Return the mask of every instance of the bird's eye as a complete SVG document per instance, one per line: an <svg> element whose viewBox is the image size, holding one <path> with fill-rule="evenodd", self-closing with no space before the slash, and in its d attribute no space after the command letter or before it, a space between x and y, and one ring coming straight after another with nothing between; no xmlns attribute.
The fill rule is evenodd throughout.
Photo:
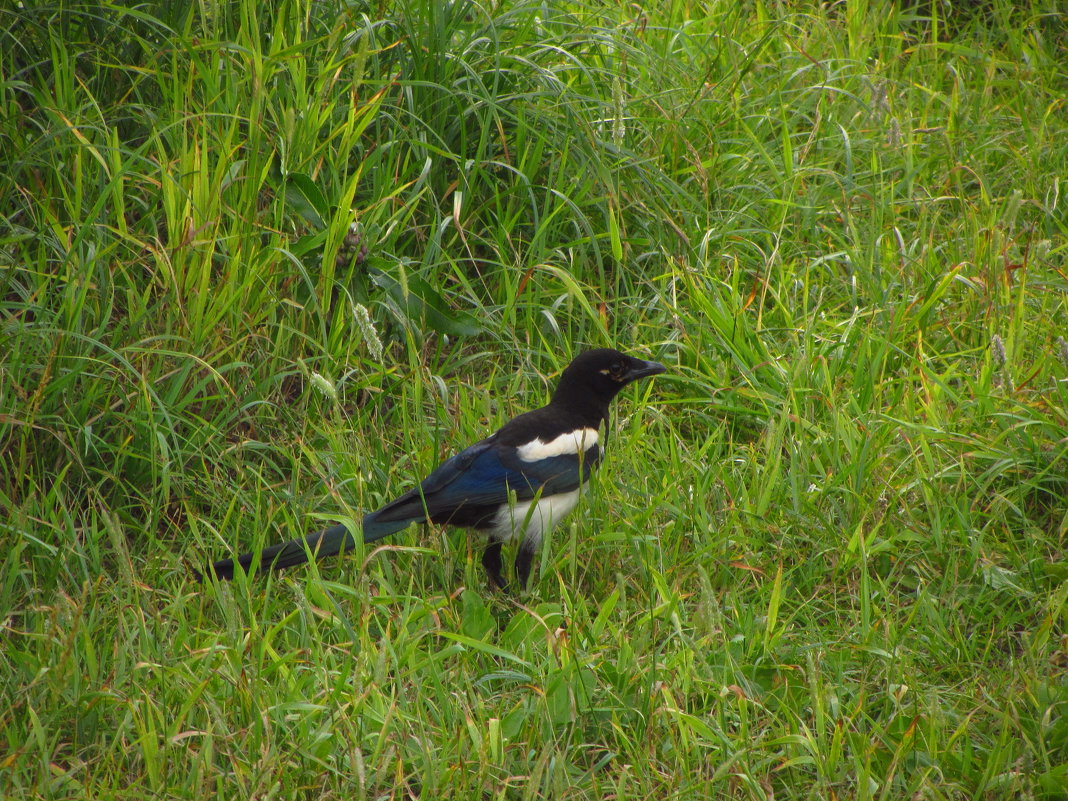
<svg viewBox="0 0 1068 801"><path fill-rule="evenodd" d="M613 379L618 379L622 378L625 372L625 366L620 363L614 363L610 368L610 374Z"/></svg>

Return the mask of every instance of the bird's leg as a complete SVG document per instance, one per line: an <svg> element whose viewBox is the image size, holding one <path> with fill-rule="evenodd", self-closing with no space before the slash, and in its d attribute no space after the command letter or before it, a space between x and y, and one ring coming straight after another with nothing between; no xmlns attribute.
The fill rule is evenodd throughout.
<svg viewBox="0 0 1068 801"><path fill-rule="evenodd" d="M515 573L520 589L525 590L527 587L531 571L533 558L538 548L539 540L531 537L525 537L519 547L515 561Z"/></svg>
<svg viewBox="0 0 1068 801"><path fill-rule="evenodd" d="M496 539L491 539L484 552L482 558L482 564L492 584L497 588L502 590L506 588L507 583L502 575L502 561L501 556L503 541Z"/></svg>

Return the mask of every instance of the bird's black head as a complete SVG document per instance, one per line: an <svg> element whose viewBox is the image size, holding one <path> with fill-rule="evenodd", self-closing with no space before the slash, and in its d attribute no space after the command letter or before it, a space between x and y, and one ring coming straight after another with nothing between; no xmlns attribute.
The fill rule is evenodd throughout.
<svg viewBox="0 0 1068 801"><path fill-rule="evenodd" d="M658 362L644 360L629 356L613 349L598 349L585 352L576 357L564 370L553 398L554 402L588 405L592 402L603 409L622 388L635 380L665 372L665 366Z"/></svg>

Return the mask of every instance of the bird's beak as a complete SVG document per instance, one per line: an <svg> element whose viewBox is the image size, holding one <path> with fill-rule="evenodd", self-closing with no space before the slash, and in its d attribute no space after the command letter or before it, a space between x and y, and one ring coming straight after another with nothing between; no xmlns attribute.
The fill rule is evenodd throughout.
<svg viewBox="0 0 1068 801"><path fill-rule="evenodd" d="M646 377L666 372L667 368L661 363L654 361L635 360L639 363L628 370L625 377L627 383Z"/></svg>

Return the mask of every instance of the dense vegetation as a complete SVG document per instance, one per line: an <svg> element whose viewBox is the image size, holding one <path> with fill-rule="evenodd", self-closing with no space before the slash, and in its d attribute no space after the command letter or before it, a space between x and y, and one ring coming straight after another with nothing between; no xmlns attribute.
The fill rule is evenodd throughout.
<svg viewBox="0 0 1068 801"><path fill-rule="evenodd" d="M0 10L0 639L0 795L15 798L1065 799L1068 782L1068 16L1054 0L958 7L944 3L735 3L343 2L117 3L12 3ZM544 550L531 593L507 597L486 588L474 543L461 532L411 529L378 549L264 580L198 586L193 567L364 512L408 487L447 454L545 399L556 374L579 349L610 344L669 364L671 372L620 397L602 473L581 507Z"/></svg>

